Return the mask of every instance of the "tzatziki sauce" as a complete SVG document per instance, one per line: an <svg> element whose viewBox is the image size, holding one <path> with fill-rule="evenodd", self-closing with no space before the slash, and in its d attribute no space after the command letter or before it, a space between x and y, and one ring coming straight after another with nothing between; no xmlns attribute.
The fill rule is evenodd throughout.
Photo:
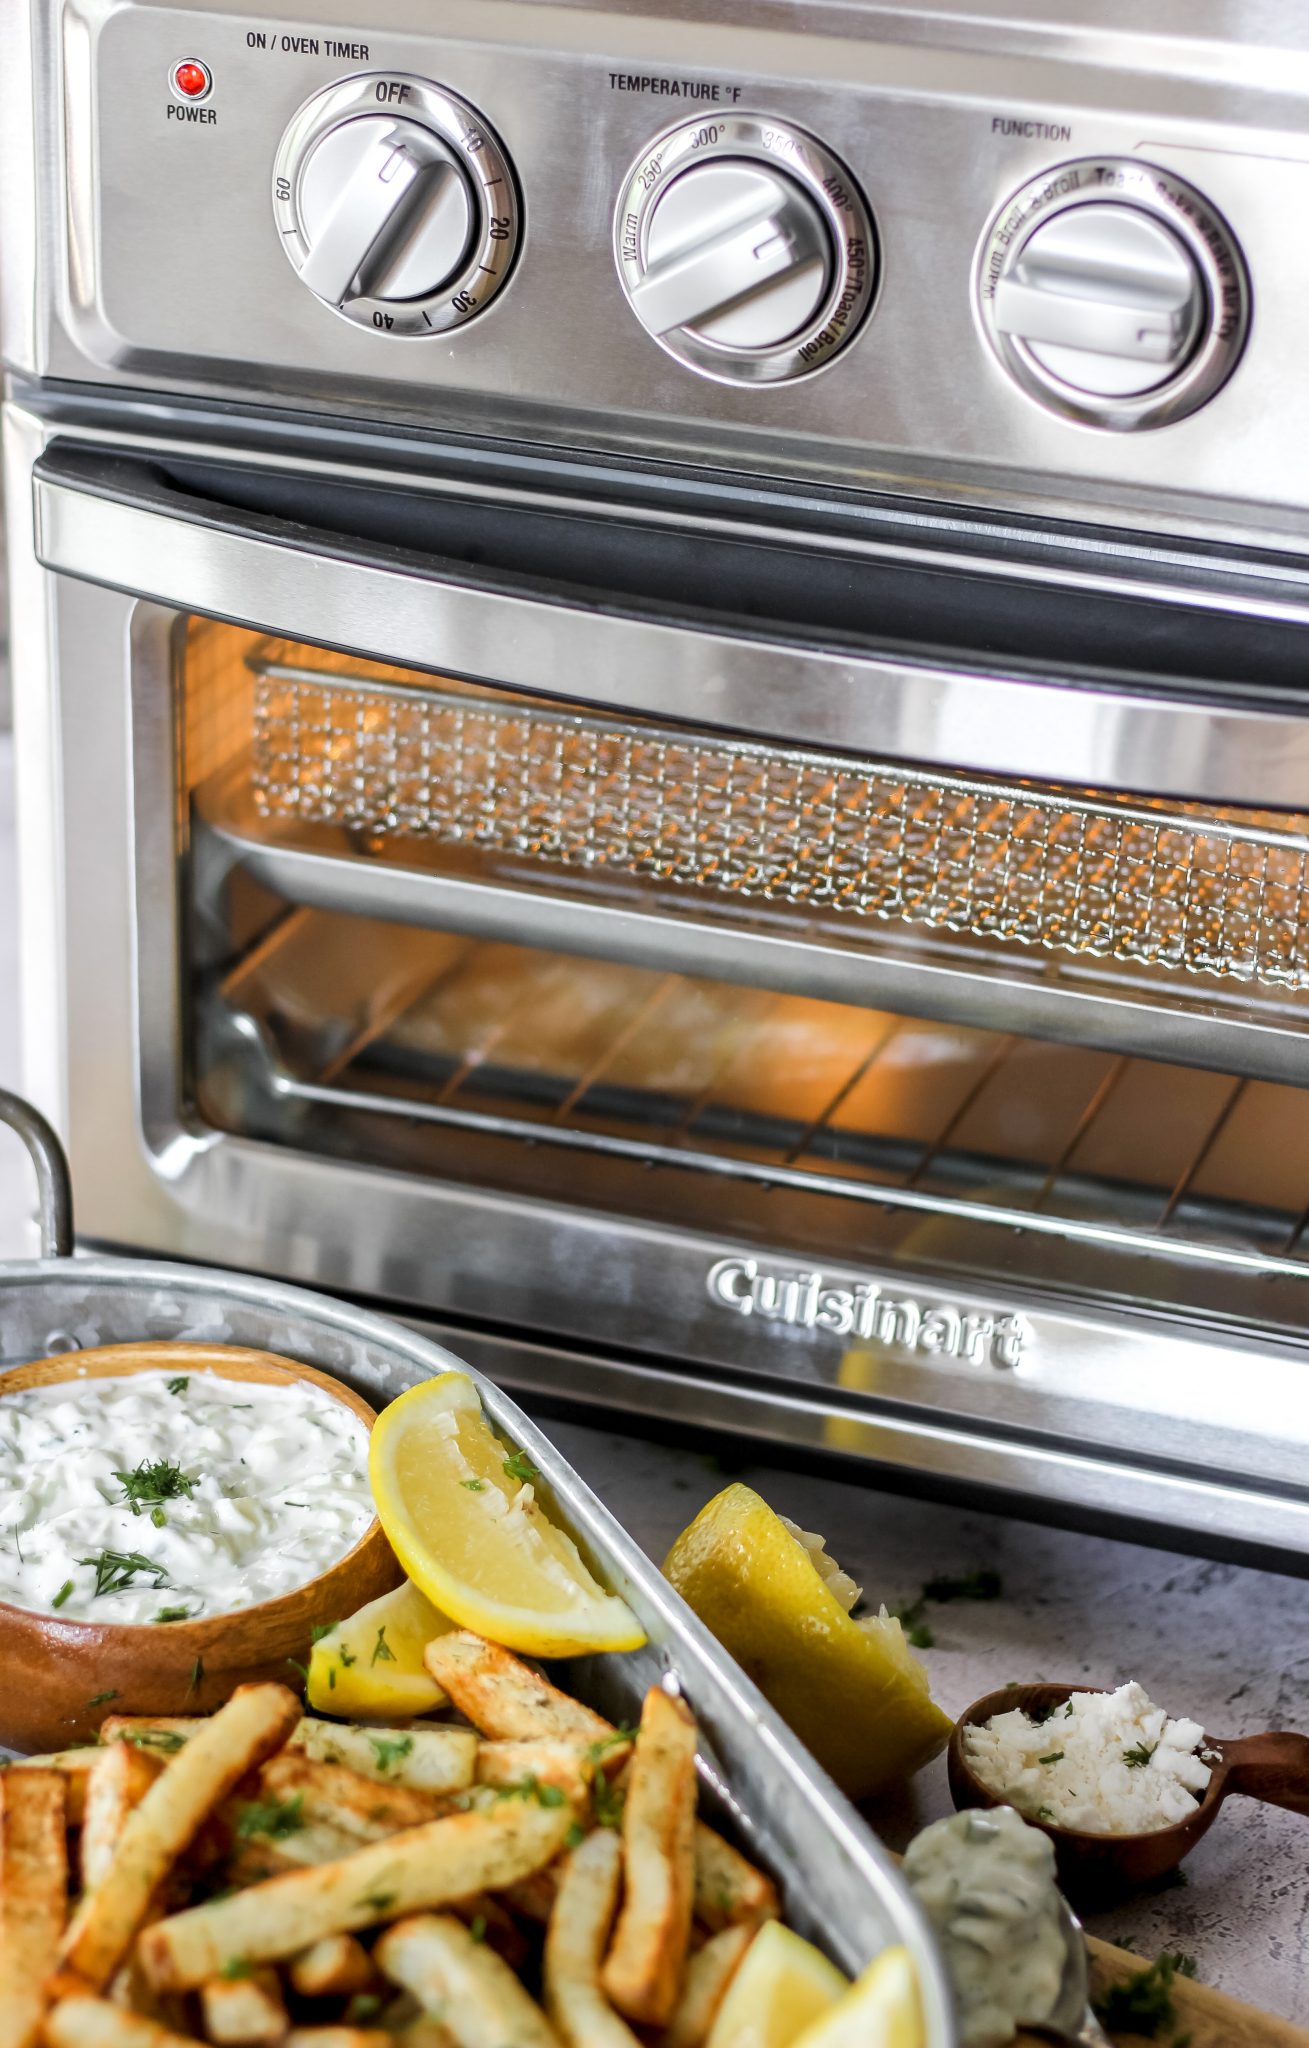
<svg viewBox="0 0 1309 2048"><path fill-rule="evenodd" d="M936 1932L955 1998L962 2048L997 2048L1013 2040L1020 2022L1041 2023L1055 2012L1062 1984L1066 1954L1052 1842L1009 1806L960 1813L927 1826L911 1843L904 1857L903 1874Z"/></svg>
<svg viewBox="0 0 1309 2048"><path fill-rule="evenodd" d="M308 1382L259 1383L225 1378L214 1372L149 1371L122 1376L77 1378L0 1395L0 1601L66 1619L117 1625L177 1622L243 1609L279 1596L317 1576L354 1546L374 1518L367 1473L368 1439L364 1424L332 1395Z"/></svg>

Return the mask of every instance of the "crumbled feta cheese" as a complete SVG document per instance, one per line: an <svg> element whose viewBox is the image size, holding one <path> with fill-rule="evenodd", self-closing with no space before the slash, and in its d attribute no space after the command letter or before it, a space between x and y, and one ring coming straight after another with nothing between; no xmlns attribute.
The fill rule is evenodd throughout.
<svg viewBox="0 0 1309 2048"><path fill-rule="evenodd" d="M1088 1833L1137 1833L1168 1826L1193 1814L1212 1776L1202 1756L1203 1730L1193 1720L1168 1718L1137 1682L1130 1682L1109 1693L1079 1692L1039 1724L1019 1709L995 1715L988 1723L965 1730L963 1755L986 1788L1031 1817Z"/></svg>

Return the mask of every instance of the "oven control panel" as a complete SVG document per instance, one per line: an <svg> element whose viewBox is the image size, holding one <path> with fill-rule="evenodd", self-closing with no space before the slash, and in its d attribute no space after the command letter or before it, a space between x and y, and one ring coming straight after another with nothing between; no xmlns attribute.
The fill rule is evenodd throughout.
<svg viewBox="0 0 1309 2048"><path fill-rule="evenodd" d="M338 0L333 21L121 0L65 0L57 77L37 82L32 102L58 129L33 164L59 164L62 190L0 190L0 228L11 251L34 212L59 248L32 266L39 304L10 312L3 341L17 367L55 377L221 396L691 463L1088 509L1257 521L1270 507L1309 520L1309 385L1300 372L1309 276L1309 20L1281 11L1262 44L1242 29L1241 83L1161 0L1145 31L1130 0L1067 0L1043 22L971 0L947 21L890 0L826 10L778 8L776 23L746 27L733 0L670 14L585 0L448 0L437 19L423 0L393 0L352 26Z"/></svg>

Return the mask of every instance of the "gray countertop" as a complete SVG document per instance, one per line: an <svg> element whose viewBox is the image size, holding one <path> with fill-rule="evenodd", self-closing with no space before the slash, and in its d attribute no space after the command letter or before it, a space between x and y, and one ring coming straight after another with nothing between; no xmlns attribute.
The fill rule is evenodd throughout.
<svg viewBox="0 0 1309 2048"><path fill-rule="evenodd" d="M1231 1736L1277 1727L1309 1729L1309 1582L887 1494L844 1481L750 1463L732 1471L795 1521L826 1536L829 1549L875 1602L913 1599L929 1577L989 1566L1001 1573L1003 1593L995 1602L954 1602L931 1611L935 1647L924 1652L936 1698L954 1716L984 1693L1011 1680L1047 1679L1109 1685L1136 1677L1169 1712L1194 1716L1213 1734ZM1309 2024L1309 1819L1232 1799L1185 1865L1187 1881L1088 1918L1090 1930L1151 1958L1167 1948L1193 1955L1200 1979L1288 2018ZM566 1455L653 1557L661 1561L676 1534L729 1477L704 1456L585 1426L547 1423ZM952 1809L942 1757L919 1774L904 1799L872 1816L891 1846L900 1848L916 1828Z"/></svg>
<svg viewBox="0 0 1309 2048"><path fill-rule="evenodd" d="M994 1603L957 1603L933 1612L936 1646L926 1653L935 1696L953 1714L998 1684L1043 1677L1111 1684L1135 1676L1168 1711L1195 1716L1214 1734L1233 1735L1286 1725L1309 1731L1309 1583L911 1500L840 1481L753 1464L739 1469L781 1512L826 1536L831 1550L875 1602L908 1600L933 1574L993 1565L1003 1576L1004 1595ZM1309 2023L1309 1821L1234 1800L1187 1863L1188 1884L1138 1899L1092 1921L1093 1930L1151 1957L1167 1947L1192 1953L1202 1979L1289 2018ZM552 1435L651 1555L661 1560L674 1536L726 1479L700 1455L580 1426L550 1424ZM9 740L0 732L0 1086L18 1084L14 864ZM943 1759L919 1775L902 1802L876 1816L887 1841L898 1848L918 1826L950 1809ZM0 1257L27 1254L29 1193L18 1146L0 1144Z"/></svg>

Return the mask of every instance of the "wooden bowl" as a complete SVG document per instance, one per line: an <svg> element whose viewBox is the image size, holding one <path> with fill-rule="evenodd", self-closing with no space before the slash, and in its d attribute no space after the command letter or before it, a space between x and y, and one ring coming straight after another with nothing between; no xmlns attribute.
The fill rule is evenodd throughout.
<svg viewBox="0 0 1309 2048"><path fill-rule="evenodd" d="M231 1613L171 1624L103 1624L30 1611L0 1600L0 1745L23 1752L48 1752L93 1739L106 1714L171 1715L209 1711L226 1701L236 1684L270 1678L295 1685L297 1675L287 1660L307 1664L313 1624L337 1621L400 1583L403 1575L376 1519L352 1548L316 1577L278 1597ZM352 1389L309 1366L269 1353L218 1344L143 1342L71 1352L0 1373L0 1396L43 1385L161 1370L267 1384L306 1382L328 1393L370 1429L376 1414Z"/></svg>

